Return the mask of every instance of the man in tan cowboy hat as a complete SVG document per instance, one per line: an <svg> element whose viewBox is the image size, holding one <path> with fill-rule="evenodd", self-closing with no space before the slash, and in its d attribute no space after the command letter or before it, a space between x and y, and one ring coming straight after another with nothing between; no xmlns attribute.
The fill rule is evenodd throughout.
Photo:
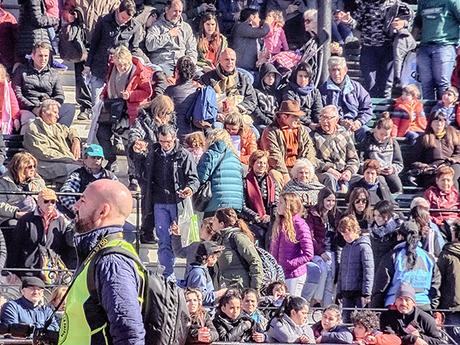
<svg viewBox="0 0 460 345"><path fill-rule="evenodd" d="M302 158L307 159L315 165L316 160L314 147L307 128L301 124L300 119L305 113L300 110L300 106L298 102L294 100L286 100L281 103L280 109L276 114L275 118L272 123L264 130L261 140L261 145L263 149L269 152L269 165L271 169L282 175L282 179L285 184L289 180L289 170L295 164L296 160Z"/></svg>

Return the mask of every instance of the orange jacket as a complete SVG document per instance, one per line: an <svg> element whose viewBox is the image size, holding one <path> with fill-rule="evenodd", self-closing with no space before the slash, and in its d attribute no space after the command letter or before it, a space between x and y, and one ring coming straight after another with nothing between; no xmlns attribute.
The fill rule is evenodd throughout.
<svg viewBox="0 0 460 345"><path fill-rule="evenodd" d="M401 96L395 100L394 109L391 116L394 124L392 132L392 137L404 137L408 131L423 132L425 131L427 124L427 120L424 112L423 103L418 100L414 100L410 103L403 101Z"/></svg>
<svg viewBox="0 0 460 345"><path fill-rule="evenodd" d="M249 163L249 158L252 153L257 150L257 140L255 134L249 126L244 126L242 131L240 135L241 141L241 145L240 143L241 148L240 153L240 161L244 164L248 165Z"/></svg>

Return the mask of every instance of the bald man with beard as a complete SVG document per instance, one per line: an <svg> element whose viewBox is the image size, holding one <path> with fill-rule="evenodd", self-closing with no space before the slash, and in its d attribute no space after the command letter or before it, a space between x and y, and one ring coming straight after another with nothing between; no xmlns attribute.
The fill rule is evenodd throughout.
<svg viewBox="0 0 460 345"><path fill-rule="evenodd" d="M65 313L61 324L59 344L123 344L140 345L145 343L145 334L140 305L138 299L138 291L144 277L143 273L133 260L119 253L113 253L97 256L97 252L106 247L116 246L137 255L132 245L124 240L122 227L132 210L133 201L130 191L118 181L104 179L95 181L89 185L75 205L76 216L75 239L80 265L67 298ZM88 269L94 259L94 270L95 286L98 298L92 298L88 292Z"/></svg>

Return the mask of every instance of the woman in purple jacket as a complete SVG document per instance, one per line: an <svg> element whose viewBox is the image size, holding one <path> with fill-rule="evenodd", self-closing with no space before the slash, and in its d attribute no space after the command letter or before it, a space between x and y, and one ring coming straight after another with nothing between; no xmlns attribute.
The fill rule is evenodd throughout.
<svg viewBox="0 0 460 345"><path fill-rule="evenodd" d="M284 269L286 280L286 284L291 295L300 296L306 280L306 274L307 270L306 265L313 257L313 247L310 230L307 224L301 217L303 210L302 203L298 196L294 193L284 193L279 200L276 218L273 227L273 231L271 247L271 252L278 262Z"/></svg>

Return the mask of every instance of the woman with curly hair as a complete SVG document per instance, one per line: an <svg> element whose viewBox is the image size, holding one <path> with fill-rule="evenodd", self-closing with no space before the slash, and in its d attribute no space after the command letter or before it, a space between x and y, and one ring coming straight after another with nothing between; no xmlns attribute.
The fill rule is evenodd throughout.
<svg viewBox="0 0 460 345"><path fill-rule="evenodd" d="M307 269L307 263L313 259L313 247L310 229L305 221L302 217L303 209L302 203L298 196L294 193L285 193L280 196L277 210L277 214L273 226L271 248L271 252L279 264L283 267L286 279L286 284L291 295L296 296L300 296L306 281Z"/></svg>

